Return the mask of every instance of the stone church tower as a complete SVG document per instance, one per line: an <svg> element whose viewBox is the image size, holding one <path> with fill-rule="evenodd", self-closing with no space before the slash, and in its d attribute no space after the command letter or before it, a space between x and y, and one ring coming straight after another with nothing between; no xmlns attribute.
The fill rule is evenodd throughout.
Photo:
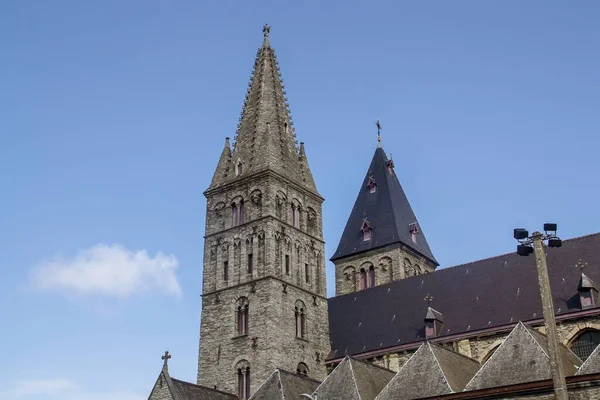
<svg viewBox="0 0 600 400"><path fill-rule="evenodd" d="M405 193L397 177L393 160L389 159L381 146L381 138L378 134L379 143L365 177L335 253L331 260L335 264L336 284L336 297L345 294L425 273L433 272L438 264L432 253ZM381 128L378 121L377 128Z"/></svg>
<svg viewBox="0 0 600 400"><path fill-rule="evenodd" d="M277 367L322 380L326 375L325 359L330 351L322 222L322 204L324 200L317 191L307 160L303 142L298 147L275 53L269 42L269 26L264 26L264 43L258 52L233 146L227 138L211 183L205 194L207 201L198 377L198 384L238 394L241 399L246 399Z"/></svg>

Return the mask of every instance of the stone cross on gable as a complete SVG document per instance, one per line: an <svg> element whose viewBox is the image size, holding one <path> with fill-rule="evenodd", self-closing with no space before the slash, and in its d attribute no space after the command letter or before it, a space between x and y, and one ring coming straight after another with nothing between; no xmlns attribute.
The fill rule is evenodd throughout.
<svg viewBox="0 0 600 400"><path fill-rule="evenodd" d="M165 350L165 354L160 358L163 360L163 367L164 369L168 369L168 360L172 357L167 350L166 352Z"/></svg>
<svg viewBox="0 0 600 400"><path fill-rule="evenodd" d="M587 266L587 262L585 262L581 259L579 259L575 266L580 269L580 270L583 274L583 269Z"/></svg>

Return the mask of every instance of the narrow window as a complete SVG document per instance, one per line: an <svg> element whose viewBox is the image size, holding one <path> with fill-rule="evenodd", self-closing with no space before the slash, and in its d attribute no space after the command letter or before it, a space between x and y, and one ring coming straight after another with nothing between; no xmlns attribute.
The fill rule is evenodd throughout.
<svg viewBox="0 0 600 400"><path fill-rule="evenodd" d="M375 285L375 271L373 266L372 265L369 269L368 273L369 283L369 287L374 287Z"/></svg>
<svg viewBox="0 0 600 400"><path fill-rule="evenodd" d="M590 290L585 290L587 291L581 291L581 302L583 307L589 307L593 305L592 299L592 295Z"/></svg>
<svg viewBox="0 0 600 400"><path fill-rule="evenodd" d="M371 193L375 193L376 191L377 185L373 177L370 177L368 183L369 192Z"/></svg>
<svg viewBox="0 0 600 400"><path fill-rule="evenodd" d="M367 241L371 240L371 232L373 232L369 229L367 229L363 231L363 241Z"/></svg>
<svg viewBox="0 0 600 400"><path fill-rule="evenodd" d="M249 310L248 301L246 298L241 298L238 300L237 315L237 320L238 336L247 335L248 331L248 308Z"/></svg>
<svg viewBox="0 0 600 400"><path fill-rule="evenodd" d="M223 277L224 281L227 281L228 279L228 261L224 261L223 264Z"/></svg>
<svg viewBox="0 0 600 400"><path fill-rule="evenodd" d="M237 226L239 222L239 212L238 207L234 202L232 205L232 226Z"/></svg>
<svg viewBox="0 0 600 400"><path fill-rule="evenodd" d="M305 319L305 307L302 301L298 300L295 307L296 337L298 338L305 339L306 334Z"/></svg>
<svg viewBox="0 0 600 400"><path fill-rule="evenodd" d="M435 336L435 330L434 321L428 320L430 321L426 321L426 327L425 331L427 339L428 338L434 336Z"/></svg>
<svg viewBox="0 0 600 400"><path fill-rule="evenodd" d="M238 363L236 367L237 371L238 385L238 398L241 400L246 400L250 398L250 367L247 361L243 360Z"/></svg>
<svg viewBox="0 0 600 400"><path fill-rule="evenodd" d="M363 267L360 271L360 289L363 290L367 288L367 274L364 268Z"/></svg>
<svg viewBox="0 0 600 400"><path fill-rule="evenodd" d="M244 223L245 217L245 209L243 200L241 200L238 207L239 208L238 219L238 223L237 225Z"/></svg>
<svg viewBox="0 0 600 400"><path fill-rule="evenodd" d="M285 267L286 275L290 275L290 259L289 255L286 254L285 257Z"/></svg>
<svg viewBox="0 0 600 400"><path fill-rule="evenodd" d="M237 163L236 170L236 176L238 176L242 174L243 170L243 165L241 161Z"/></svg>
<svg viewBox="0 0 600 400"><path fill-rule="evenodd" d="M305 263L305 282L308 283L310 282L309 265L308 263Z"/></svg>
<svg viewBox="0 0 600 400"><path fill-rule="evenodd" d="M300 209L294 204L292 204L291 207L291 215L292 225L297 228L300 228Z"/></svg>
<svg viewBox="0 0 600 400"><path fill-rule="evenodd" d="M253 256L252 254L248 254L248 259L247 268L248 274L252 274L253 270Z"/></svg>

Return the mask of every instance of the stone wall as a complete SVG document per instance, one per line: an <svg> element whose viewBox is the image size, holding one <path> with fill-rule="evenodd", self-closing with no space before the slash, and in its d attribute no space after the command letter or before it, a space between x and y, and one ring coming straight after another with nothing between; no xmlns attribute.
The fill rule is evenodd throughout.
<svg viewBox="0 0 600 400"><path fill-rule="evenodd" d="M327 308L324 250L322 231L322 197L272 172L267 171L253 176L242 177L233 184L207 191L207 209L203 280L203 296L200 338L198 384L237 393L237 366L250 367L251 393L277 368L295 371L300 361L308 366L310 377L322 380L326 375L325 358L330 350ZM246 335L238 336L237 306L248 303L248 330ZM296 338L296 306L303 311L306 325L305 338ZM237 226L234 222L233 209L243 203L244 219ZM248 267L252 258L252 269Z"/></svg>
<svg viewBox="0 0 600 400"><path fill-rule="evenodd" d="M166 380L161 372L160 376L156 382L154 387L148 400L173 400L173 398L168 387Z"/></svg>
<svg viewBox="0 0 600 400"><path fill-rule="evenodd" d="M360 290L360 272L362 268L367 272L372 265L374 267L376 280L374 284L379 285L402 279L408 277L433 272L436 267L429 261L408 248L399 244L395 244L335 261L336 285L336 296L354 292Z"/></svg>
<svg viewBox="0 0 600 400"><path fill-rule="evenodd" d="M449 348L473 359L483 364L508 335L513 327L505 331L486 334L445 342L435 342L441 345ZM587 329L595 329L600 331L600 316L590 316L575 319L559 321L557 323L558 336L561 343L570 348L571 341L576 338L578 334ZM414 348L396 352L384 353L367 359L367 361L394 371L398 371L416 350L420 346L421 342L415 344ZM533 328L543 333L546 333L543 324L533 325Z"/></svg>

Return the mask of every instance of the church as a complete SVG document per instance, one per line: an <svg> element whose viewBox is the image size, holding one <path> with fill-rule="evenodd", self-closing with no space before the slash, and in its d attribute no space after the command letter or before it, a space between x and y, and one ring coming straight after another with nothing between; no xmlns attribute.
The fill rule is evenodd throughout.
<svg viewBox="0 0 600 400"><path fill-rule="evenodd" d="M242 112L233 141L226 137L212 180L204 193L207 200L202 289L202 304L197 383L188 383L168 375L169 353L163 355L163 365L148 400L318 399L554 399L535 258L512 253L438 270L438 263L396 174L394 163L378 141L337 248L329 260L335 265L335 297L327 298L322 204L324 200L315 184L304 143L297 141L277 58L270 42L270 28L265 25L263 42L257 53ZM559 341L559 360L565 372L570 399L600 399L600 306L595 280L600 279L600 233L564 240L562 248L546 248Z"/></svg>

